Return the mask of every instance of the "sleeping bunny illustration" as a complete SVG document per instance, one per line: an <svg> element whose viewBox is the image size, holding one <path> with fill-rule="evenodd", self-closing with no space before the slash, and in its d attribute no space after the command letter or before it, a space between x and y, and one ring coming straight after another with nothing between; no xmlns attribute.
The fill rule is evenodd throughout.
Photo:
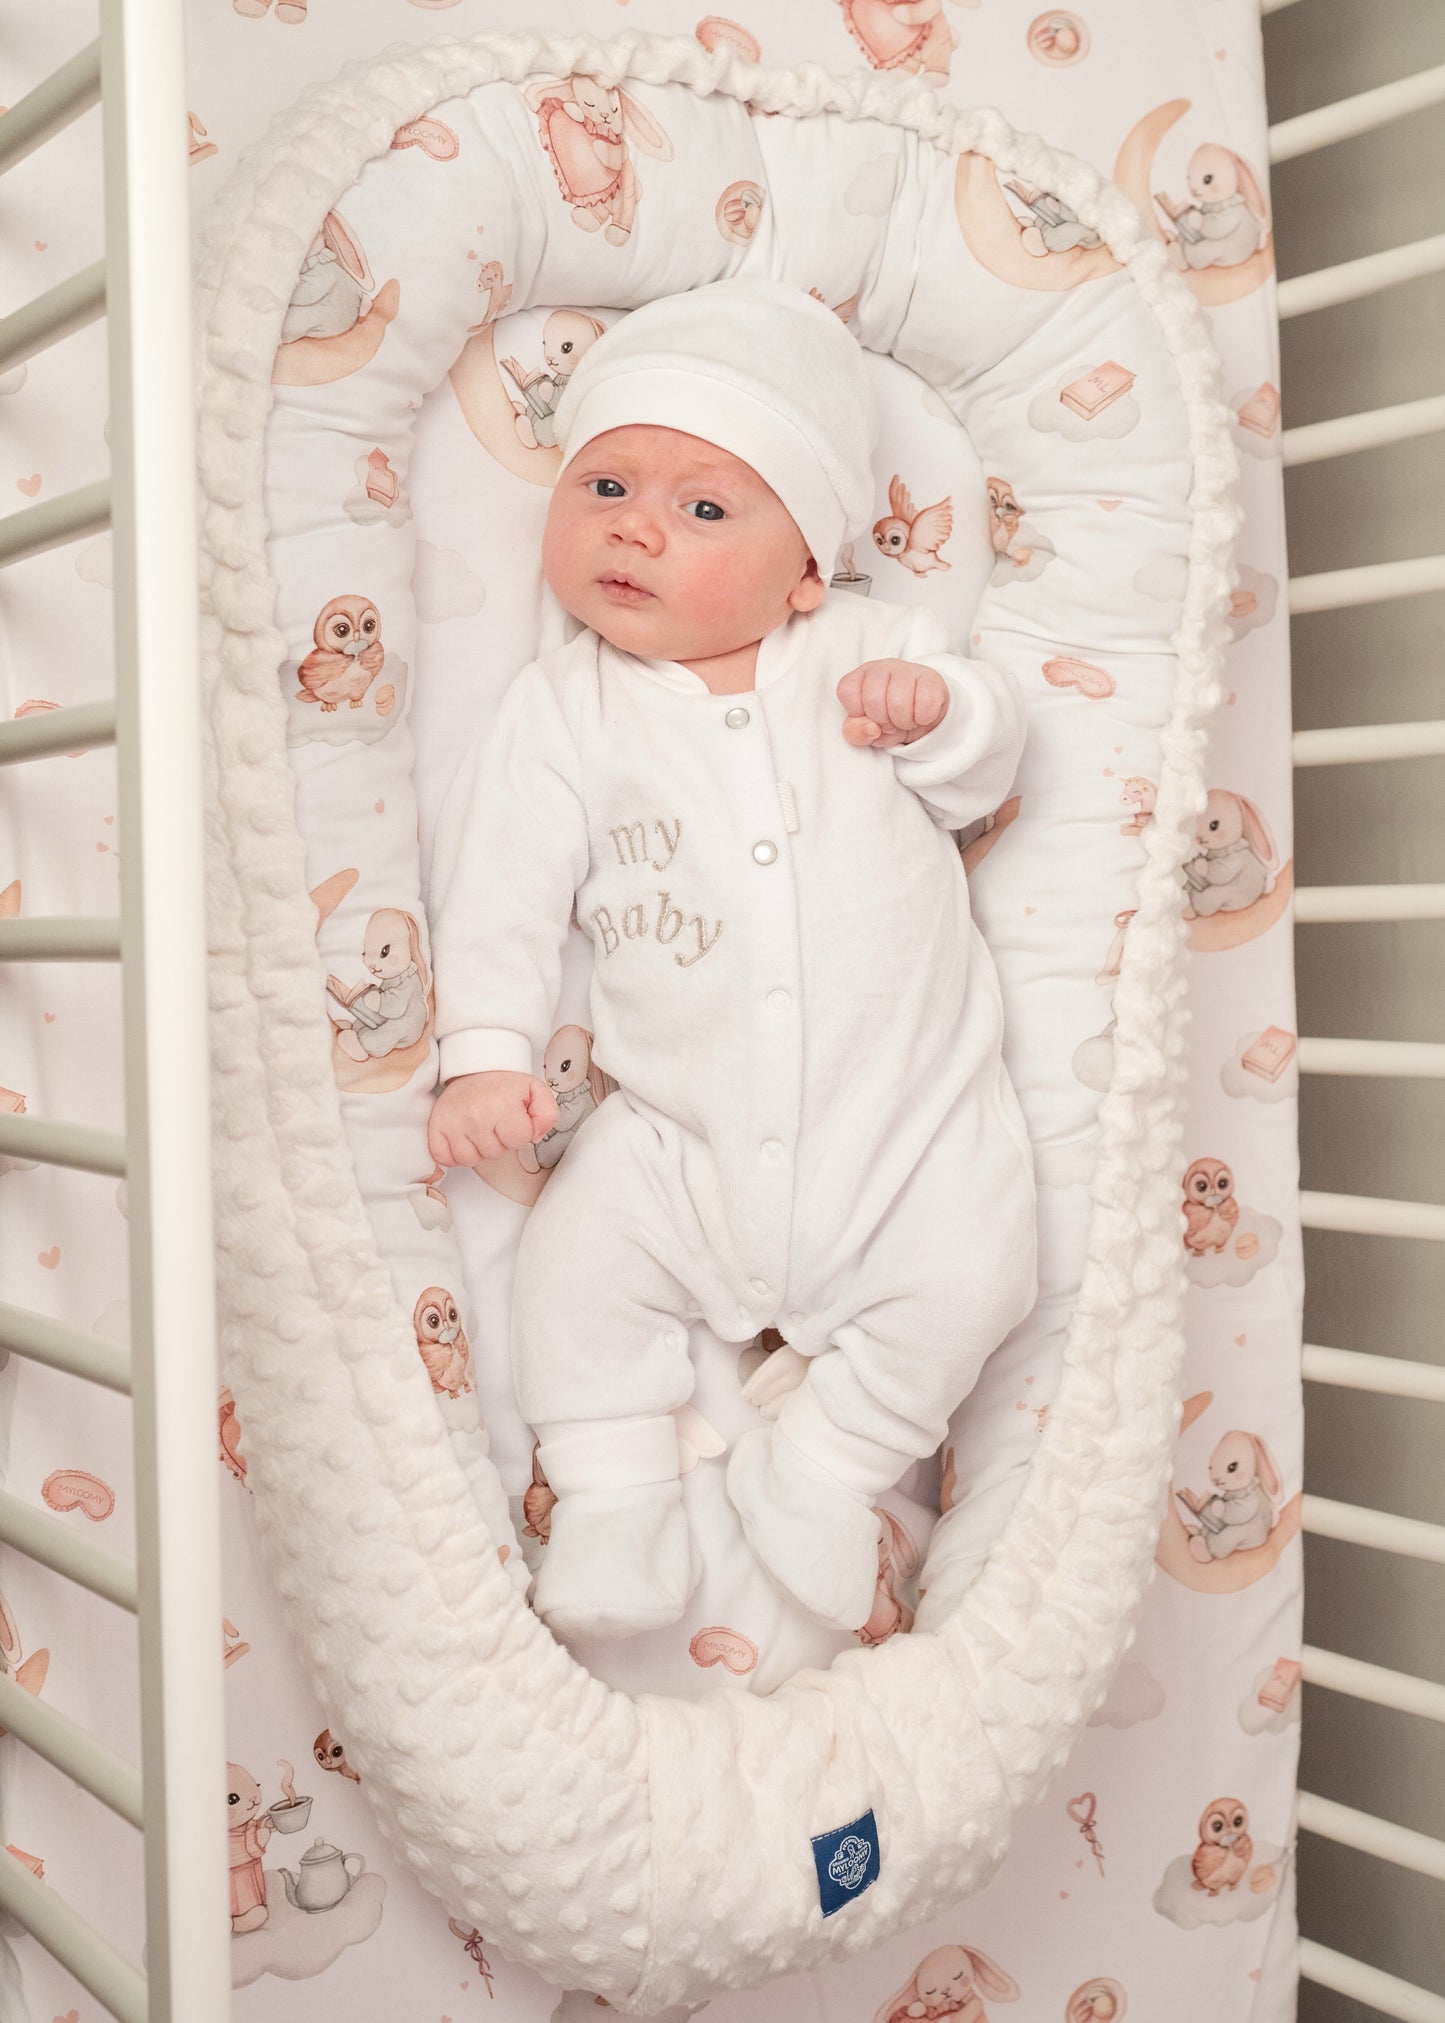
<svg viewBox="0 0 1445 2023"><path fill-rule="evenodd" d="M1166 196L1156 195L1156 201L1172 222L1178 235L1177 251L1185 266L1194 269L1235 266L1250 258L1264 244L1269 232L1267 211L1260 185L1246 160L1224 146L1208 142L1194 149L1185 173L1193 201L1176 205Z"/></svg>
<svg viewBox="0 0 1445 2023"><path fill-rule="evenodd" d="M304 337L331 338L349 331L363 316L375 286L364 252L338 212L329 210L309 246L283 319L281 335L282 344Z"/></svg>
<svg viewBox="0 0 1445 2023"><path fill-rule="evenodd" d="M609 244L623 245L630 235L641 191L627 142L631 141L658 161L671 161L674 152L670 139L633 97L619 87L606 87L593 77L576 74L566 78L545 77L528 81L522 93L537 117L539 137L550 159L559 190L578 228L601 233Z"/></svg>
<svg viewBox="0 0 1445 2023"><path fill-rule="evenodd" d="M421 946L420 928L412 915L398 908L380 908L370 915L364 936L363 961L371 976L350 988L331 975L327 978L328 1009L333 1025L339 1026L337 1045L349 1058L359 1062L379 1058L417 1042L426 1031L429 1017L429 974Z"/></svg>
<svg viewBox="0 0 1445 2023"><path fill-rule="evenodd" d="M511 355L500 361L523 397L524 407L515 413L518 438L528 447L557 447L553 418L568 380L582 357L607 327L597 319L576 309L553 310L543 325L542 346L545 369L528 371Z"/></svg>
<svg viewBox="0 0 1445 2023"><path fill-rule="evenodd" d="M616 1085L592 1061L593 1034L576 1025L566 1025L553 1034L544 1054L543 1075L558 1104L559 1122L538 1141L522 1146L518 1153L519 1164L534 1173L556 1167L578 1130Z"/></svg>
<svg viewBox="0 0 1445 2023"><path fill-rule="evenodd" d="M1234 1195L1234 1181L1231 1169L1220 1160L1204 1157L1194 1161L1184 1175L1185 1248L1196 1256L1227 1249L1240 1217L1240 1206Z"/></svg>
<svg viewBox="0 0 1445 2023"><path fill-rule="evenodd" d="M1270 830L1259 810L1245 797L1225 790L1211 789L1196 824L1197 851L1183 866L1189 896L1186 915L1205 916L1246 908L1272 889L1278 862Z"/></svg>
<svg viewBox="0 0 1445 2023"><path fill-rule="evenodd" d="M1191 1533L1189 1547L1192 1556L1204 1564L1265 1543L1278 1520L1282 1491L1280 1475L1270 1451L1261 1439L1247 1432L1232 1430L1223 1435L1210 1456L1209 1471L1214 1493L1205 1498L1190 1490L1176 1491L1177 1498L1196 1519L1199 1528Z"/></svg>
<svg viewBox="0 0 1445 2023"><path fill-rule="evenodd" d="M1016 2000L1020 1992L1018 1985L986 1955L971 1947L947 1944L927 1954L909 1981L876 2011L873 2023L911 2023L911 2019L931 2019L955 2015L964 2023L989 2023L982 1994L996 2001Z"/></svg>
<svg viewBox="0 0 1445 2023"><path fill-rule="evenodd" d="M1065 2023L1121 2023L1128 2011L1128 1997L1122 1985L1110 1977L1096 1977L1080 1986L1069 1998L1065 2008Z"/></svg>
<svg viewBox="0 0 1445 2023"><path fill-rule="evenodd" d="M1253 1857L1253 1844L1248 1829L1248 1810L1242 1802L1228 1796L1211 1802L1200 1819L1198 1844L1191 1860L1192 1877L1191 1888L1215 1897L1225 1890L1234 1890L1247 1872Z"/></svg>

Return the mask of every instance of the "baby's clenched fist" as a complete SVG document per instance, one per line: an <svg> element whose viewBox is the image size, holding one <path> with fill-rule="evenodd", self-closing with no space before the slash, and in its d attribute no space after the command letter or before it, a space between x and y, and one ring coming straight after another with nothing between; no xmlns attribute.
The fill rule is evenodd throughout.
<svg viewBox="0 0 1445 2023"><path fill-rule="evenodd" d="M472 1166L541 1139L559 1122L558 1105L546 1081L518 1071L490 1070L459 1077L448 1082L433 1106L428 1123L428 1148L433 1159L443 1167Z"/></svg>
<svg viewBox="0 0 1445 2023"><path fill-rule="evenodd" d="M949 691L944 677L931 667L902 660L888 659L865 662L840 679L836 692L844 708L843 736L851 745L887 748L915 741L940 724L949 706Z"/></svg>

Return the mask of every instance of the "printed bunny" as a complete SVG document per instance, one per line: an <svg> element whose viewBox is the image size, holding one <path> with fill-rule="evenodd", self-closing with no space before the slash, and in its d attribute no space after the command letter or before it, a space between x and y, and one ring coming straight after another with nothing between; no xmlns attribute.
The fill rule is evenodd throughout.
<svg viewBox="0 0 1445 2023"><path fill-rule="evenodd" d="M943 13L942 0L839 0L845 25L873 68L946 78L956 40Z"/></svg>
<svg viewBox="0 0 1445 2023"><path fill-rule="evenodd" d="M1007 559L1019 567L1025 567L1033 557L1034 547L1027 546L1015 551L1012 545L1018 537L1023 510L1007 480L990 476L986 481L989 507L989 536L994 552L1000 559Z"/></svg>
<svg viewBox="0 0 1445 2023"><path fill-rule="evenodd" d="M1012 192L1032 213L1032 220L1021 232L1021 244L1032 256L1042 258L1051 253L1069 252L1078 248L1093 249L1104 243L1097 229L1082 222L1069 205L1055 195L1011 178L1002 187Z"/></svg>
<svg viewBox="0 0 1445 2023"><path fill-rule="evenodd" d="M1234 1197L1234 1182L1231 1170L1217 1159L1202 1158L1194 1161L1184 1176L1185 1247L1195 1256L1204 1256L1208 1251L1226 1251L1239 1220L1239 1203Z"/></svg>
<svg viewBox="0 0 1445 2023"><path fill-rule="evenodd" d="M468 1339L462 1326L456 1301L444 1288L433 1286L425 1289L416 1300L413 1319L417 1347L434 1391L455 1398L473 1389L468 1373L470 1354Z"/></svg>
<svg viewBox="0 0 1445 2023"><path fill-rule="evenodd" d="M520 1164L532 1173L556 1167L581 1126L615 1085L591 1059L593 1035L577 1025L560 1027L548 1043L543 1062L543 1075L558 1104L559 1122L538 1141L522 1146L517 1154Z"/></svg>
<svg viewBox="0 0 1445 2023"><path fill-rule="evenodd" d="M953 508L948 496L931 506L920 510L915 507L901 477L896 473L890 481L888 493L891 512L875 522L872 532L875 545L885 557L899 561L916 576L923 576L934 570L952 568L937 552L953 532Z"/></svg>
<svg viewBox="0 0 1445 2023"><path fill-rule="evenodd" d="M385 654L381 639L379 613L371 601L360 595L341 595L330 600L317 616L313 630L314 647L299 664L297 700L320 703L323 713L334 713L343 698L352 710L360 708L368 689L384 665Z"/></svg>
<svg viewBox="0 0 1445 2023"><path fill-rule="evenodd" d="M349 1058L359 1062L379 1058L419 1041L428 1027L430 982L418 925L412 915L397 908L381 908L370 915L365 934L362 960L376 982L364 980L351 988L328 976L329 1015L338 1029L336 1043Z"/></svg>
<svg viewBox="0 0 1445 2023"><path fill-rule="evenodd" d="M1126 835L1140 834L1154 817L1158 791L1155 781L1143 776L1132 776L1124 780L1120 798L1124 805L1132 807L1134 812L1131 818L1120 825L1120 833Z"/></svg>
<svg viewBox="0 0 1445 2023"><path fill-rule="evenodd" d="M911 2019L958 2016L962 2023L989 2023L980 1990L995 2000L1015 2000L1021 1991L1011 1977L977 1949L959 1945L947 1945L933 1950L921 1961L912 1978L875 2012L874 2023L911 2023Z"/></svg>
<svg viewBox="0 0 1445 2023"><path fill-rule="evenodd" d="M511 355L499 361L520 390L526 405L516 413L516 432L526 447L557 447L553 417L568 380L580 359L607 327L597 319L577 310L559 309L549 314L543 327L542 348L546 370L527 371Z"/></svg>
<svg viewBox="0 0 1445 2023"><path fill-rule="evenodd" d="M375 285L363 252L338 212L328 211L311 242L282 322L281 343L307 337L328 338L346 333L361 319Z"/></svg>
<svg viewBox="0 0 1445 2023"><path fill-rule="evenodd" d="M1253 1857L1253 1843L1248 1831L1248 1811L1241 1801L1227 1797L1212 1801L1200 1818L1199 1841L1191 1861L1192 1876L1191 1888L1213 1897L1226 1890L1234 1890L1247 1872Z"/></svg>
<svg viewBox="0 0 1445 2023"><path fill-rule="evenodd" d="M1166 196L1156 195L1156 201L1178 232L1177 255L1191 269L1239 265L1262 247L1269 233L1266 203L1252 169L1238 154L1218 144L1207 143L1196 148L1185 171L1193 202L1176 205Z"/></svg>
<svg viewBox="0 0 1445 2023"><path fill-rule="evenodd" d="M881 1643L896 1633L906 1633L912 1628L915 1612L897 1597L896 1582L912 1575L917 1569L919 1557L916 1545L902 1524L882 1506L875 1506L882 1523L878 1549L878 1579L873 1607L865 1624L855 1632L862 1644L869 1646Z"/></svg>
<svg viewBox="0 0 1445 2023"><path fill-rule="evenodd" d="M1256 1436L1236 1429L1223 1435L1210 1457L1209 1471L1215 1494L1202 1499L1193 1491L1176 1491L1176 1496L1198 1521L1199 1529L1190 1533L1190 1555L1202 1563L1225 1558L1237 1551L1264 1545L1278 1520L1278 1501L1282 1493L1280 1475L1268 1447Z"/></svg>
<svg viewBox="0 0 1445 2023"><path fill-rule="evenodd" d="M275 1824L261 1808L261 1787L243 1766L231 1763L227 1767L228 1791L227 1802L231 1929L237 1933L251 1931L266 1923L268 1917L267 1892L262 1856Z"/></svg>
<svg viewBox="0 0 1445 2023"><path fill-rule="evenodd" d="M524 86L524 97L538 118L538 134L552 164L558 186L576 225L589 232L602 231L607 243L622 245L630 235L640 194L639 182L629 154L628 139L660 162L673 159L672 143L650 115L624 90L606 87L590 75L573 75L567 78L538 78Z"/></svg>
<svg viewBox="0 0 1445 2023"><path fill-rule="evenodd" d="M1184 875L1190 892L1186 915L1205 916L1244 909L1272 890L1277 861L1273 839L1265 820L1256 807L1243 796L1224 790L1209 790L1206 805L1196 824L1197 853L1185 862Z"/></svg>

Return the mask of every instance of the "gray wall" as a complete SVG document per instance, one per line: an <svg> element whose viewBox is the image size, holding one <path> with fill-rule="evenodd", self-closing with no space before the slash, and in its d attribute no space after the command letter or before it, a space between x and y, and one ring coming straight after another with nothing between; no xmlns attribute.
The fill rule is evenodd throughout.
<svg viewBox="0 0 1445 2023"><path fill-rule="evenodd" d="M1271 184L1281 278L1445 231L1445 114L1430 110L1276 169ZM1282 392L1286 427L1445 392L1445 274L1282 325ZM1296 776L1296 873L1301 884L1445 880L1445 758L1301 770ZM1293 712L1298 729L1430 717L1445 714L1445 597L1437 595L1293 621ZM1287 472L1285 487L1290 574L1445 551L1445 437L1437 436ZM1296 935L1300 1032L1317 1035L1445 1041L1445 922L1410 925L1305 925ZM1304 1078L1300 1175L1304 1187L1445 1202L1445 1083ZM1263 23L1270 120L1276 121L1445 60L1445 7L1432 0L1300 0ZM1306 1340L1411 1359L1445 1362L1445 1246L1314 1232L1306 1235ZM1445 1523L1445 1408L1310 1385L1307 1389L1306 1487L1316 1493ZM1300 1837L1300 1924L1306 1936L1445 1994L1445 1885L1305 1834ZM1306 1636L1309 1643L1445 1681L1445 1569L1324 1540L1306 1540ZM1445 1838L1445 1727L1306 1688L1301 1787ZM1304 1983L1300 2023L1374 2023L1375 2010Z"/></svg>

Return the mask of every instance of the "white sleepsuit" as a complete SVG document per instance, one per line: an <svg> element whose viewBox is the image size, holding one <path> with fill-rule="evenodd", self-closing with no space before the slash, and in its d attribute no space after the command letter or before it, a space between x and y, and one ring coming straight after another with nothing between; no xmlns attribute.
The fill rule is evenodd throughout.
<svg viewBox="0 0 1445 2023"><path fill-rule="evenodd" d="M686 667L623 654L589 630L527 666L505 693L494 726L462 766L436 831L431 911L442 1078L494 1067L538 1073L557 1005L561 953L572 913L593 944L592 1057L620 1086L585 1122L524 1225L513 1284L512 1363L518 1406L542 1439L540 1460L558 1496L546 1574L566 1501L676 1477L670 1414L693 1390L687 1326L700 1317L723 1341L747 1341L772 1324L810 1363L777 1419L736 1442L727 1487L762 1562L813 1614L856 1628L872 1605L878 1526L870 1502L937 1445L985 1359L1036 1298L1033 1165L1022 1116L1000 1059L1001 1001L993 961L974 924L954 831L997 807L1010 788L1023 741L1024 707L1009 676L950 652L932 614L832 590L815 614L796 614L761 641L753 692L716 696ZM943 722L911 744L882 752L846 743L836 683L861 662L889 657L924 662L945 676L951 700Z"/></svg>

